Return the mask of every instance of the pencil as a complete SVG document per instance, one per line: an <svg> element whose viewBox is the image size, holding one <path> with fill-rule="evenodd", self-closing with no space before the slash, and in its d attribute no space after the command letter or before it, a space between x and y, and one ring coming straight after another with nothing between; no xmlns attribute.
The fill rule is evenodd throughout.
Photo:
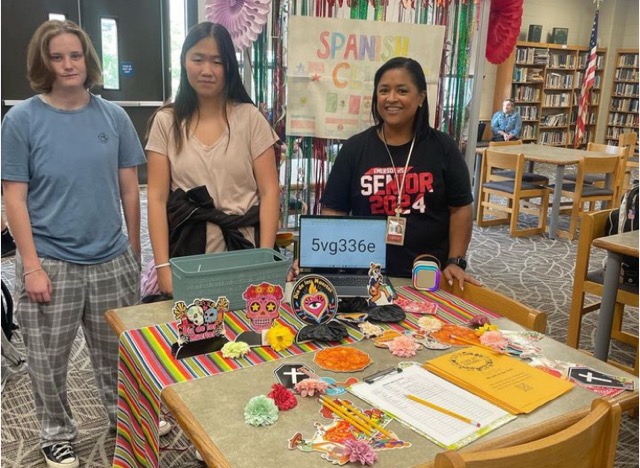
<svg viewBox="0 0 640 468"><path fill-rule="evenodd" d="M506 352L487 346L480 344L468 339L452 334L451 333L450 338L451 338L464 343L474 346L480 347L480 348L488 350L498 354L507 354Z"/></svg>
<svg viewBox="0 0 640 468"><path fill-rule="evenodd" d="M348 414L345 410L328 398L321 394L320 398L324 406L328 408L332 411L350 424L363 432L370 437L372 436L372 429L366 426Z"/></svg>
<svg viewBox="0 0 640 468"><path fill-rule="evenodd" d="M357 416L364 421L370 426L372 426L379 431L384 435L389 438L393 437L390 432L383 427L378 424L370 418L358 410L353 406L347 402L341 400L340 404L345 407Z"/></svg>
<svg viewBox="0 0 640 468"><path fill-rule="evenodd" d="M411 400L433 409L442 413L460 420L477 427L481 427L481 424L466 417L449 410L422 399L414 395L406 394L405 396Z"/></svg>

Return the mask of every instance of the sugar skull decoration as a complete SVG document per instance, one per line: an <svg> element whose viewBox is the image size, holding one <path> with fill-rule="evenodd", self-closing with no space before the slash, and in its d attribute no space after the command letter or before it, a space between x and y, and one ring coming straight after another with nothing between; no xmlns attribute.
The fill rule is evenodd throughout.
<svg viewBox="0 0 640 468"><path fill-rule="evenodd" d="M291 303L294 311L299 319L308 324L322 324L331 320L335 317L337 310L337 296L335 288L326 278L316 275L307 275L298 280L293 287Z"/></svg>
<svg viewBox="0 0 640 468"><path fill-rule="evenodd" d="M224 324L223 326L224 314L228 311L229 303L226 297L222 296L216 301L209 299L195 299L190 305L183 301L178 301L174 304L173 311L177 324L180 345L192 342L224 335Z"/></svg>
<svg viewBox="0 0 640 468"><path fill-rule="evenodd" d="M264 330L268 330L279 316L280 303L284 297L282 286L264 282L258 285L251 285L243 292L243 297L246 301L246 313L253 329L257 332Z"/></svg>

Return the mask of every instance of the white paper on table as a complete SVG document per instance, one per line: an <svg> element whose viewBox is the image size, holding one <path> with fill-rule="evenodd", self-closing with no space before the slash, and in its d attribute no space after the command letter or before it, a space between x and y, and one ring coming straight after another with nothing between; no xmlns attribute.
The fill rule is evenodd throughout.
<svg viewBox="0 0 640 468"><path fill-rule="evenodd" d="M404 369L400 372L377 380L371 384L364 382L349 386L350 392L374 406L388 413L397 420L424 436L438 445L447 449L457 449L516 418L517 417L479 397L449 382L419 366L415 365ZM480 423L480 428L409 399L407 393Z"/></svg>

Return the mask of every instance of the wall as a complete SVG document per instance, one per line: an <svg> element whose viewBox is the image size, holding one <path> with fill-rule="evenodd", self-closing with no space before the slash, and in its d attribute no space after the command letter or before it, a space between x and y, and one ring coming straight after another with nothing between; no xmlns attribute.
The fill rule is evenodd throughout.
<svg viewBox="0 0 640 468"><path fill-rule="evenodd" d="M595 5L592 0L525 0L520 39L526 41L529 25L534 24L542 25L542 40L546 41L555 26L569 29L568 44L588 46L590 37L595 9ZM610 94L616 48L639 48L639 6L637 0L603 0L600 6L598 39L600 47L607 48L607 60L603 86L603 97ZM497 66L487 62L485 66L480 113L480 120L490 119L493 113L493 97ZM600 107L599 122L605 122L608 101L606 98ZM605 125L599 125L595 141L602 141L605 129Z"/></svg>

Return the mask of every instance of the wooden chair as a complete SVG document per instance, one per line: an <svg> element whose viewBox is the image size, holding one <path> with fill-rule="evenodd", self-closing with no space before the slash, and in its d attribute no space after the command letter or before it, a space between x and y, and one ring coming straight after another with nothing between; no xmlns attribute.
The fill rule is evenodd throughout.
<svg viewBox="0 0 640 468"><path fill-rule="evenodd" d="M510 223L510 233L513 237L545 233L547 213L549 198L549 190L544 186L522 181L522 176L524 169L524 155L503 153L488 147L484 155L480 184L479 199L476 221L479 226L486 226ZM518 229L518 219L521 212L539 216L537 227L533 228ZM492 172L502 169L514 171L514 179L506 179ZM541 202L538 206L527 203L524 207L521 202L528 201L534 198L540 198ZM499 197L506 200L506 204L492 201L492 197ZM492 215L494 219L485 219L485 214Z"/></svg>
<svg viewBox="0 0 640 468"><path fill-rule="evenodd" d="M614 466L614 462L621 415L620 405L603 399L596 399L592 404L591 411L587 416L565 429L541 439L509 447L483 451L448 451L436 454L434 468L460 468L464 467L475 468L563 468L567 467L578 468L605 468Z"/></svg>
<svg viewBox="0 0 640 468"><path fill-rule="evenodd" d="M604 268L589 271L589 265L593 239L605 236L605 226L611 210L583 214L578 246L571 305L568 326L567 345L579 349L580 334L583 316L600 308L600 301L585 305L585 294L602 298L603 288ZM638 287L621 284L617 294L611 338L636 347L636 355L634 368L612 361L611 364L638 375L638 336L622 330L622 325L624 306L638 307Z"/></svg>
<svg viewBox="0 0 640 468"><path fill-rule="evenodd" d="M463 291L456 282L451 286L444 280L440 285L440 289L453 294L458 297L472 303L490 310L524 327L537 332L546 333L547 318L546 314L537 310L531 308L494 290L482 286L478 286L470 283L465 283Z"/></svg>
<svg viewBox="0 0 640 468"><path fill-rule="evenodd" d="M621 159L627 153L625 148L612 147L616 152L609 157L603 156L585 156L578 166L575 182L563 182L559 189L555 184L550 186L552 191L560 189L563 197L571 200L570 205L562 211L570 213L569 226L568 230L558 229L556 235L573 240L575 236L579 217L585 212L595 211L595 202L606 202L611 206L615 205L616 185L621 168ZM591 184L585 183L585 177L594 174L609 176L613 184L612 188L598 187ZM585 204L588 205L585 211Z"/></svg>
<svg viewBox="0 0 640 468"><path fill-rule="evenodd" d="M630 189L633 183L633 177L632 170L638 170L639 166L639 157L634 155L636 143L638 138L637 132L628 132L620 134L618 142L618 146L624 147L628 147L628 151L626 164L623 179L621 193L618 194L618 199L620 199L623 193Z"/></svg>
<svg viewBox="0 0 640 468"><path fill-rule="evenodd" d="M549 183L549 179L545 176L532 172L532 163L530 163L528 171L523 172L522 179L525 182L534 183L540 185L546 185ZM490 142L488 146L491 148L505 146L523 145L522 140L509 140L511 141L495 142ZM513 179L515 175L514 171L508 170L501 170L494 173L497 177L502 177L502 179L497 178L494 180L506 180Z"/></svg>
<svg viewBox="0 0 640 468"><path fill-rule="evenodd" d="M618 208L623 191L624 174L631 148L627 144L615 146L611 145L600 144L589 142L586 151L593 152L605 152L611 154L617 154L620 158L620 166L617 178L613 183L613 188L615 192L614 201L611 207ZM601 174L587 174L584 179L584 183L590 184L601 188L605 188L605 175ZM565 180L575 182L577 178L577 173L566 175ZM593 211L591 205L589 211Z"/></svg>

